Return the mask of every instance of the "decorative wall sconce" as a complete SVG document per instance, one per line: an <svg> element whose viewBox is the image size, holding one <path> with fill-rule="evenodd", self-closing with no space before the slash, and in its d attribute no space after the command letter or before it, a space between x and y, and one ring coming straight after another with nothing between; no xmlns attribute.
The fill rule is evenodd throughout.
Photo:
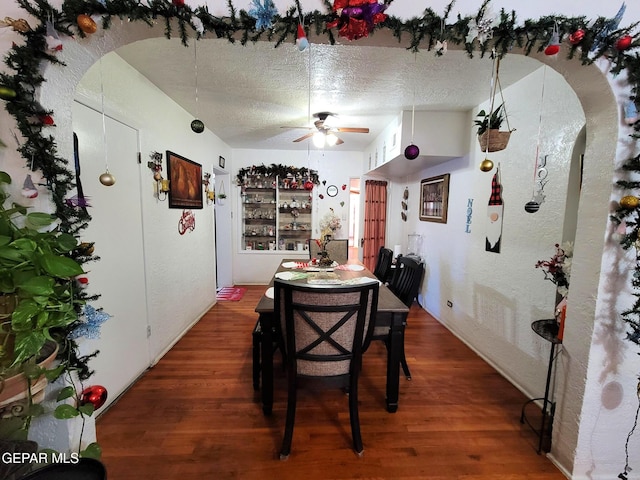
<svg viewBox="0 0 640 480"><path fill-rule="evenodd" d="M151 160L146 164L153 172L153 178L155 181L155 195L160 202L166 200L169 190L169 180L163 178L161 173L162 169L162 153L156 152L152 152L150 155Z"/></svg>
<svg viewBox="0 0 640 480"><path fill-rule="evenodd" d="M202 182L204 187L205 198L207 205L212 205L215 201L215 191L210 188L211 183L210 181L211 177L211 173L206 172L203 174L203 178Z"/></svg>

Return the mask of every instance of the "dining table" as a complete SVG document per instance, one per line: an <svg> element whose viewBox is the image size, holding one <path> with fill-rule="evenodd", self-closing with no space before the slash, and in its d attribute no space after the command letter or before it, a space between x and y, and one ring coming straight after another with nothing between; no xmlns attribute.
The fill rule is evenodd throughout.
<svg viewBox="0 0 640 480"><path fill-rule="evenodd" d="M258 324L260 331L260 371L262 408L265 415L272 414L274 377L273 360L279 333L279 323L274 312L273 285L276 277L307 284L321 283L323 288L333 285L341 285L366 281L364 277L375 279L374 274L359 262L350 260L347 264L337 265L329 269L318 268L305 261L284 259L280 264L267 289L256 305L255 311L258 315ZM387 347L386 396L386 410L394 414L398 408L400 368L405 329L409 308L389 290L386 285L380 283L376 322L376 326L389 326L390 330ZM366 352L363 358L363 365L366 361Z"/></svg>

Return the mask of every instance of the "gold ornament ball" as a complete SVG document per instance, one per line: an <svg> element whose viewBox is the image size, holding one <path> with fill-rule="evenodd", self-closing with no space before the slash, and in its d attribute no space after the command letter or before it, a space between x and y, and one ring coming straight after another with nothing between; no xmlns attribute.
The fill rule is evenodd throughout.
<svg viewBox="0 0 640 480"><path fill-rule="evenodd" d="M81 31L87 34L94 34L97 30L97 25L95 21L88 15L84 14L80 14L77 18L77 24Z"/></svg>
<svg viewBox="0 0 640 480"><path fill-rule="evenodd" d="M99 179L100 183L104 185L105 186L110 186L114 185L116 181L114 176L112 175L108 172L108 171L100 175Z"/></svg>
<svg viewBox="0 0 640 480"><path fill-rule="evenodd" d="M491 160L487 159L486 159L482 161L480 165L480 170L484 172L488 172L492 170L494 166L494 164Z"/></svg>
<svg viewBox="0 0 640 480"><path fill-rule="evenodd" d="M639 198L632 195L628 195L623 197L622 197L619 202L621 207L627 209L632 209L637 208L640 204L640 200Z"/></svg>
<svg viewBox="0 0 640 480"><path fill-rule="evenodd" d="M95 249L93 245L91 243L87 242L83 242L78 245L78 249L82 252L83 255L91 255L93 254Z"/></svg>

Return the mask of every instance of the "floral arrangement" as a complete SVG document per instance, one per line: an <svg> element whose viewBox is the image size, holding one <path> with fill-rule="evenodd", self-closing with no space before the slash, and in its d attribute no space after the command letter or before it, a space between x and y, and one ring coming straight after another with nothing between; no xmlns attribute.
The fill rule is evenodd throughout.
<svg viewBox="0 0 640 480"><path fill-rule="evenodd" d="M573 242L565 242L561 245L555 244L556 253L548 260L540 260L536 263L535 267L543 270L546 279L557 285L557 291L563 298L568 295L568 291L571 268L571 261L573 253Z"/></svg>
<svg viewBox="0 0 640 480"><path fill-rule="evenodd" d="M330 211L325 214L320 221L320 225L322 237L327 235L331 235L342 227L340 219L334 212L333 208L330 208Z"/></svg>

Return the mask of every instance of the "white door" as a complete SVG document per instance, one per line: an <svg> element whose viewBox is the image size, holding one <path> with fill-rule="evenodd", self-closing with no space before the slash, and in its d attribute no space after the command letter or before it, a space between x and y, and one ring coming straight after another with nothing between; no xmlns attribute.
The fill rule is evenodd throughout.
<svg viewBox="0 0 640 480"><path fill-rule="evenodd" d="M74 101L73 114L74 131L77 135L82 187L90 205L88 210L93 219L82 235L81 241L95 242L94 255L101 257L99 261L86 263L84 267L89 280L88 293L98 293L102 296L91 304L112 316L101 325L100 339L81 339L80 343L83 353L100 352L88 365L96 372L83 386L102 385L108 390L108 404L114 400L149 367L150 359L147 331L147 316L140 190L140 167L137 160L138 150L138 131L109 117L105 118L109 170L117 180L113 186L107 187L99 183L99 177L105 170L103 123L102 114Z"/></svg>

